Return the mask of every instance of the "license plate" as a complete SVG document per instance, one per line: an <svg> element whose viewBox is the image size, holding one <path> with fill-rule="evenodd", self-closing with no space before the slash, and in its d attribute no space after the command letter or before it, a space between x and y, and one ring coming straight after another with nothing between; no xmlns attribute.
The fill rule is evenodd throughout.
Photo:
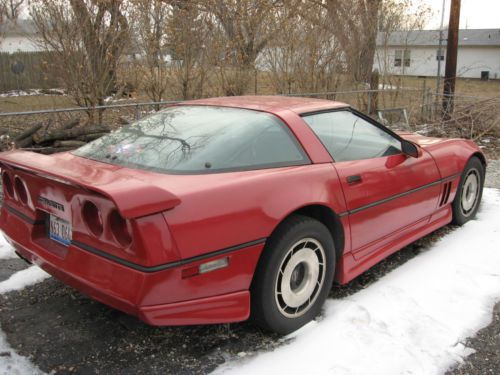
<svg viewBox="0 0 500 375"><path fill-rule="evenodd" d="M56 216L50 214L49 223L49 238L60 243L65 246L69 246L71 242L72 238L72 228L71 223Z"/></svg>

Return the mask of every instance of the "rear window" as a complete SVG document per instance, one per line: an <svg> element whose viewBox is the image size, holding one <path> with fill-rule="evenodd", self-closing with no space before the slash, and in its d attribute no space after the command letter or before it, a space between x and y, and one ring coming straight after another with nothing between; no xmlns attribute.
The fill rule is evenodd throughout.
<svg viewBox="0 0 500 375"><path fill-rule="evenodd" d="M276 117L270 114L251 110L210 106L176 106L161 111L111 133L76 150L75 155L103 162L127 167L171 173L210 173L226 171L256 169L307 164L309 160L286 125Z"/></svg>

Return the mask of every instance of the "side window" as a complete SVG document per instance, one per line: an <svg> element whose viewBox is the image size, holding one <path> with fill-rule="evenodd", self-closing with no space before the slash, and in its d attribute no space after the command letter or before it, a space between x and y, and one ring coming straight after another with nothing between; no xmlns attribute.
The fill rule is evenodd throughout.
<svg viewBox="0 0 500 375"><path fill-rule="evenodd" d="M401 145L400 141L381 129L349 111L337 111L332 112L303 116L304 119L325 146L335 161L345 161L367 159L397 154L401 152Z"/></svg>
<svg viewBox="0 0 500 375"><path fill-rule="evenodd" d="M403 50L395 50L394 61L394 66L396 67L400 67L404 65L406 67L410 67L411 63L411 50L407 49Z"/></svg>

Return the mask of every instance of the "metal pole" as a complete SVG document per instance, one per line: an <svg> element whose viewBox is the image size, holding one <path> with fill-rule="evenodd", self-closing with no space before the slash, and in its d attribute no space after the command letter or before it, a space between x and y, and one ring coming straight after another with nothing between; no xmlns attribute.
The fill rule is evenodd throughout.
<svg viewBox="0 0 500 375"><path fill-rule="evenodd" d="M443 96L443 108L444 116L447 117L453 112L453 96L455 92L456 75L457 67L458 43L460 12L461 0L452 0L451 4L448 37L446 63Z"/></svg>
<svg viewBox="0 0 500 375"><path fill-rule="evenodd" d="M421 115L421 120L423 121L426 108L426 96L427 92L426 83L426 79L424 78L422 86L422 96Z"/></svg>
<svg viewBox="0 0 500 375"><path fill-rule="evenodd" d="M440 92L441 70L441 65L442 65L441 61L443 41L444 41L443 36L445 6L446 0L443 0L441 16L441 20L439 36L438 60L437 80L436 83L436 93L438 96Z"/></svg>

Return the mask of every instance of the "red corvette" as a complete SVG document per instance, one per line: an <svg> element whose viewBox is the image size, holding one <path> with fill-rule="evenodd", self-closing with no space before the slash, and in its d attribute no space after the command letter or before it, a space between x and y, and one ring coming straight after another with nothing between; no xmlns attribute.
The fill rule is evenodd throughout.
<svg viewBox="0 0 500 375"><path fill-rule="evenodd" d="M35 264L61 280L93 298L154 325L182 325L244 321L250 316L262 327L282 333L293 331L314 318L319 312L333 282L346 283L398 249L451 222L461 225L474 217L480 203L485 172L485 157L473 142L460 139L435 139L408 133L397 134L340 102L301 98L255 96L196 100L175 105L112 133L73 152L47 156L17 150L0 154L4 195L0 226L20 257Z"/></svg>

